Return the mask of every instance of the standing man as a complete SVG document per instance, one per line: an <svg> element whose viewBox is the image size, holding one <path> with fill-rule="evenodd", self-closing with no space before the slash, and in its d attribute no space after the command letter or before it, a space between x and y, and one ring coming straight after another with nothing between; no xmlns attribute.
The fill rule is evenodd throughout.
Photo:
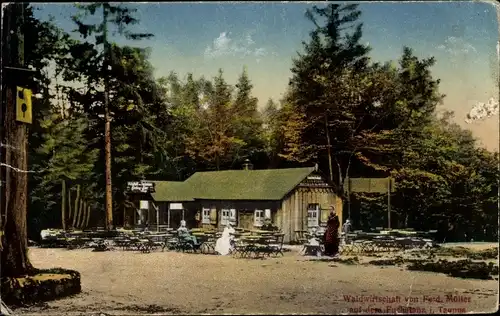
<svg viewBox="0 0 500 316"><path fill-rule="evenodd" d="M202 225L201 212L198 210L195 215L196 227L198 228L202 228Z"/></svg>
<svg viewBox="0 0 500 316"><path fill-rule="evenodd" d="M339 241L338 231L340 224L340 222L335 210L335 208L332 204L330 207L331 211L327 223L327 227L324 236L325 256L334 256L338 254L339 249L339 245L340 239Z"/></svg>
<svg viewBox="0 0 500 316"><path fill-rule="evenodd" d="M348 235L351 231L352 227L350 220L351 219L347 219L345 223L342 228L343 240L344 244L345 244L349 242L348 237Z"/></svg>

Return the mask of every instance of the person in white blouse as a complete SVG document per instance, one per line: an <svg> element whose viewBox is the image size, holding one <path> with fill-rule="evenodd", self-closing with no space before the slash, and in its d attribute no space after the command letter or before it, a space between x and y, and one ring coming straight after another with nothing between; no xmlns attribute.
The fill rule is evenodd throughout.
<svg viewBox="0 0 500 316"><path fill-rule="evenodd" d="M232 246L232 242L234 238L235 229L230 225L232 224L228 224L225 228L223 232L221 237L216 241L215 250L216 253L223 256L227 255L231 252Z"/></svg>

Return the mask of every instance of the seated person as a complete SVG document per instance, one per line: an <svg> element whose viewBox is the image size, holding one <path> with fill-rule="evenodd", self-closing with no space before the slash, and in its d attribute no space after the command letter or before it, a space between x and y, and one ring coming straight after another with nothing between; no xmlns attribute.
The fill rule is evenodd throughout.
<svg viewBox="0 0 500 316"><path fill-rule="evenodd" d="M309 231L309 237L308 241L309 245L320 245L320 241L323 241L321 229L321 227L312 227Z"/></svg>
<svg viewBox="0 0 500 316"><path fill-rule="evenodd" d="M279 229L278 227L273 225L271 220L270 218L266 218L264 222L264 224L261 228L261 230L270 231L278 231Z"/></svg>
<svg viewBox="0 0 500 316"><path fill-rule="evenodd" d="M236 233L235 232L234 228L232 228L231 224L228 224L225 228L223 232L221 238L217 239L215 247L215 252L220 255L226 255L230 253L233 246L232 241L233 243L234 237L232 234Z"/></svg>
<svg viewBox="0 0 500 316"><path fill-rule="evenodd" d="M196 237L191 235L189 232L189 231L186 226L186 222L185 220L181 220L180 226L177 231L178 235L180 241L186 242L190 244L194 247L198 244L197 241Z"/></svg>

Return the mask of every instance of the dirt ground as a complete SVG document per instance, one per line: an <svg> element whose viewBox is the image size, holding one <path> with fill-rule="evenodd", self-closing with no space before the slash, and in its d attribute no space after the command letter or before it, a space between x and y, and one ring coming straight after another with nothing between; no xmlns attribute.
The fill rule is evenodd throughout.
<svg viewBox="0 0 500 316"><path fill-rule="evenodd" d="M92 252L87 250L43 249L31 248L30 253L31 262L38 268L62 267L76 270L81 273L82 293L76 296L46 303L37 306L14 310L19 314L68 315L98 315L102 313L114 315L163 314L285 314L294 313L305 314L378 313L435 313L492 312L498 308L498 281L492 281L453 278L438 273L407 271L399 267L383 267L356 265L319 261L309 261L295 251L287 252L284 257L264 259L244 259L229 257L171 252L155 252L147 254L129 251ZM462 302L447 302L447 294ZM365 302L353 302L348 300L349 295Z"/></svg>

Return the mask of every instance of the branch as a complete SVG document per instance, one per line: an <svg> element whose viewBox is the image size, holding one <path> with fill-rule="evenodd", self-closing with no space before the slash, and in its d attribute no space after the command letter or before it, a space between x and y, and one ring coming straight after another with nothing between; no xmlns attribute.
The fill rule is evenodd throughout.
<svg viewBox="0 0 500 316"><path fill-rule="evenodd" d="M17 147L16 147L6 144L0 142L0 147L12 149L17 150L21 150Z"/></svg>
<svg viewBox="0 0 500 316"><path fill-rule="evenodd" d="M46 170L47 169L38 170L40 171L23 170L12 166L4 163L0 163L0 166L3 166L11 169L15 171L15 172L24 173L40 173Z"/></svg>

